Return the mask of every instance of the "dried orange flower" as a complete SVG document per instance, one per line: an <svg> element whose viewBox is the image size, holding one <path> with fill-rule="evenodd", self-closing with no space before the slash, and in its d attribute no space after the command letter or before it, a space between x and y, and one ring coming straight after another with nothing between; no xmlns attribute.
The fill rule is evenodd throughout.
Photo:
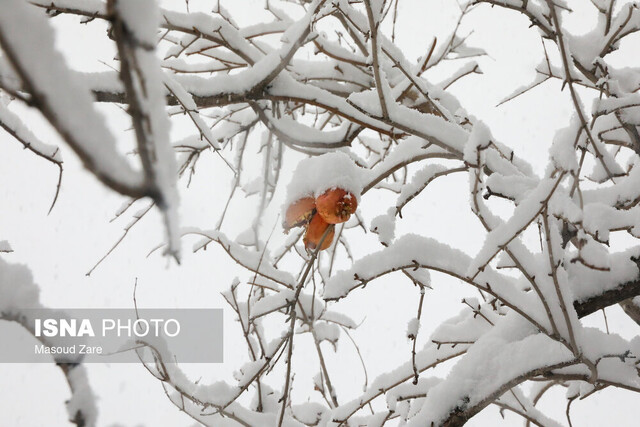
<svg viewBox="0 0 640 427"><path fill-rule="evenodd" d="M305 225L310 222L315 210L315 200L311 197L307 197L298 200L290 205L287 209L285 216L285 220L283 224L283 227L286 233L292 228Z"/></svg>
<svg viewBox="0 0 640 427"><path fill-rule="evenodd" d="M305 248L310 251L316 249L325 232L330 225L319 215L315 214L308 225L304 238ZM333 226L322 243L320 250L325 250L330 246L333 240L335 232Z"/></svg>
<svg viewBox="0 0 640 427"><path fill-rule="evenodd" d="M315 202L317 211L327 223L332 224L342 223L348 220L350 216L357 209L357 201L355 196L351 193L339 188L335 188L326 191L326 192L316 198Z"/></svg>

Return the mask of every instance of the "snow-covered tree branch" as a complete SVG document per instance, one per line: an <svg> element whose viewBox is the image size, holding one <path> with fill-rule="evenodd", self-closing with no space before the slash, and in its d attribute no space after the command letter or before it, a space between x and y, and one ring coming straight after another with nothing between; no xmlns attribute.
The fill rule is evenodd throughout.
<svg viewBox="0 0 640 427"><path fill-rule="evenodd" d="M578 7L564 0L450 1L459 8L444 37L431 37L428 28L409 29L427 42L425 54L413 61L396 38L397 14L408 13L399 0L361 0L265 1L263 18L250 23L218 1L204 13L191 10L194 4L160 5L154 0L0 0L0 128L25 149L59 167L60 179L53 184L55 199L64 187L62 157L77 156L90 174L125 200L115 217L132 217L121 236L87 274L104 269L127 236L155 206L163 216L164 241L147 241L149 251L161 248L177 259L204 262L237 269L237 277L220 291L237 323L234 345L243 346L244 360L233 362L234 379L193 381L161 348L153 349L157 363L144 365L176 407L203 425L298 426L462 425L491 405L536 425L564 425L536 405L551 388L565 387L568 424L571 403L610 388L640 392L640 338L629 339L593 326L592 315L614 306L640 326L640 69L637 60L640 8L635 2L596 0ZM558 102L566 102L570 110L554 136L522 155L516 133L503 137L482 116L468 112L466 93L456 93L455 86L482 73L482 62L492 47L471 41L477 15L503 14L542 44L532 75L515 76L520 87L505 95L500 105L510 105L547 86ZM404 308L413 313L406 329L394 331L411 342L403 363L384 366L379 377L369 380L361 348L372 343L352 338L363 321L351 314L354 302L378 283L405 282L416 289ZM101 22L116 53L106 72L75 71L65 60L54 36L58 17L77 17L88 27ZM422 221L424 209L454 209L449 197L464 201L470 223L446 221L451 230L481 229L482 240L464 247L434 235L431 223ZM425 329L424 303L445 278L465 287L462 309ZM60 147L47 143L16 113L26 107L39 112L61 138ZM359 392L342 391L335 365L353 363L349 370L364 369L365 383ZM431 189L465 176L467 182L435 205L424 202ZM35 286L29 281L7 282L14 266L0 260L0 301L8 286ZM177 195L209 216L207 223L191 223ZM118 135L103 111L126 110L126 123ZM223 196L215 209L203 201L207 192ZM576 14L593 24L578 32L572 23ZM421 5L416 11L438 14L437 6ZM13 255L10 245L0 243L3 259ZM200 193L190 185L201 178L207 185ZM546 150L541 162L532 161L531 152ZM239 217L246 223L242 231L231 225ZM180 252L180 244L192 244L192 253ZM95 422L93 415L80 415L88 426ZM312 386L296 385L305 377Z"/></svg>

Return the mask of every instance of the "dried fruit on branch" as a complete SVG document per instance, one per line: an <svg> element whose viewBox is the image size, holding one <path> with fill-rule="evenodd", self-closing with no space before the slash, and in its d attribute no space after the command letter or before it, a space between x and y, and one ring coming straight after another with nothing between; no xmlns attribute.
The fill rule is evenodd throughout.
<svg viewBox="0 0 640 427"><path fill-rule="evenodd" d="M326 191L321 195L316 198L315 202L317 211L327 223L332 224L341 223L347 221L352 213L354 213L357 207L357 201L355 195L340 188L335 188Z"/></svg>
<svg viewBox="0 0 640 427"><path fill-rule="evenodd" d="M312 217L315 212L315 200L311 197L307 197L298 200L290 205L287 209L283 226L285 232L292 228L306 225L310 222Z"/></svg>
<svg viewBox="0 0 640 427"><path fill-rule="evenodd" d="M319 250L325 250L330 246L333 240L335 232L332 224L328 224L320 215L316 214L308 225L303 241L307 250L315 250L318 246L326 230L331 227Z"/></svg>

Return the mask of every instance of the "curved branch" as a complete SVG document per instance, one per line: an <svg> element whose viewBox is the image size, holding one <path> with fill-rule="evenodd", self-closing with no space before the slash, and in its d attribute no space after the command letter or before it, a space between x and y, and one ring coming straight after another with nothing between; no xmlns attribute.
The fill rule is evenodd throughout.
<svg viewBox="0 0 640 427"><path fill-rule="evenodd" d="M575 364L576 360L571 360L540 368L533 369L509 380L505 382L491 393L479 402L471 406L458 409L453 411L441 425L443 427L455 427L464 425L469 420L487 406L493 402L510 389L530 378L547 373L555 369L570 366Z"/></svg>

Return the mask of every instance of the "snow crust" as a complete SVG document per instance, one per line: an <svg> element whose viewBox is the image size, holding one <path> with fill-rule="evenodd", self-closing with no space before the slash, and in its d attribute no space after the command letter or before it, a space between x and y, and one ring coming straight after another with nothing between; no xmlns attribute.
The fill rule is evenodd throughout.
<svg viewBox="0 0 640 427"><path fill-rule="evenodd" d="M93 105L93 97L86 82L74 71L68 68L64 59L54 46L55 34L49 22L36 8L18 0L6 0L0 18L0 31L6 43L5 49L10 47L16 66L27 76L35 91L39 92L45 101L44 109L60 124L61 131L70 135L85 155L85 166L107 176L117 182L122 182L129 186L134 187L142 185L142 175L132 169L127 160L117 152L115 141L102 116Z"/></svg>
<svg viewBox="0 0 640 427"><path fill-rule="evenodd" d="M359 200L365 181L365 170L356 165L349 155L344 152L337 151L317 156L308 158L299 162L287 187L287 194L284 209L294 202L305 197L316 197L333 188L340 188L352 193Z"/></svg>

